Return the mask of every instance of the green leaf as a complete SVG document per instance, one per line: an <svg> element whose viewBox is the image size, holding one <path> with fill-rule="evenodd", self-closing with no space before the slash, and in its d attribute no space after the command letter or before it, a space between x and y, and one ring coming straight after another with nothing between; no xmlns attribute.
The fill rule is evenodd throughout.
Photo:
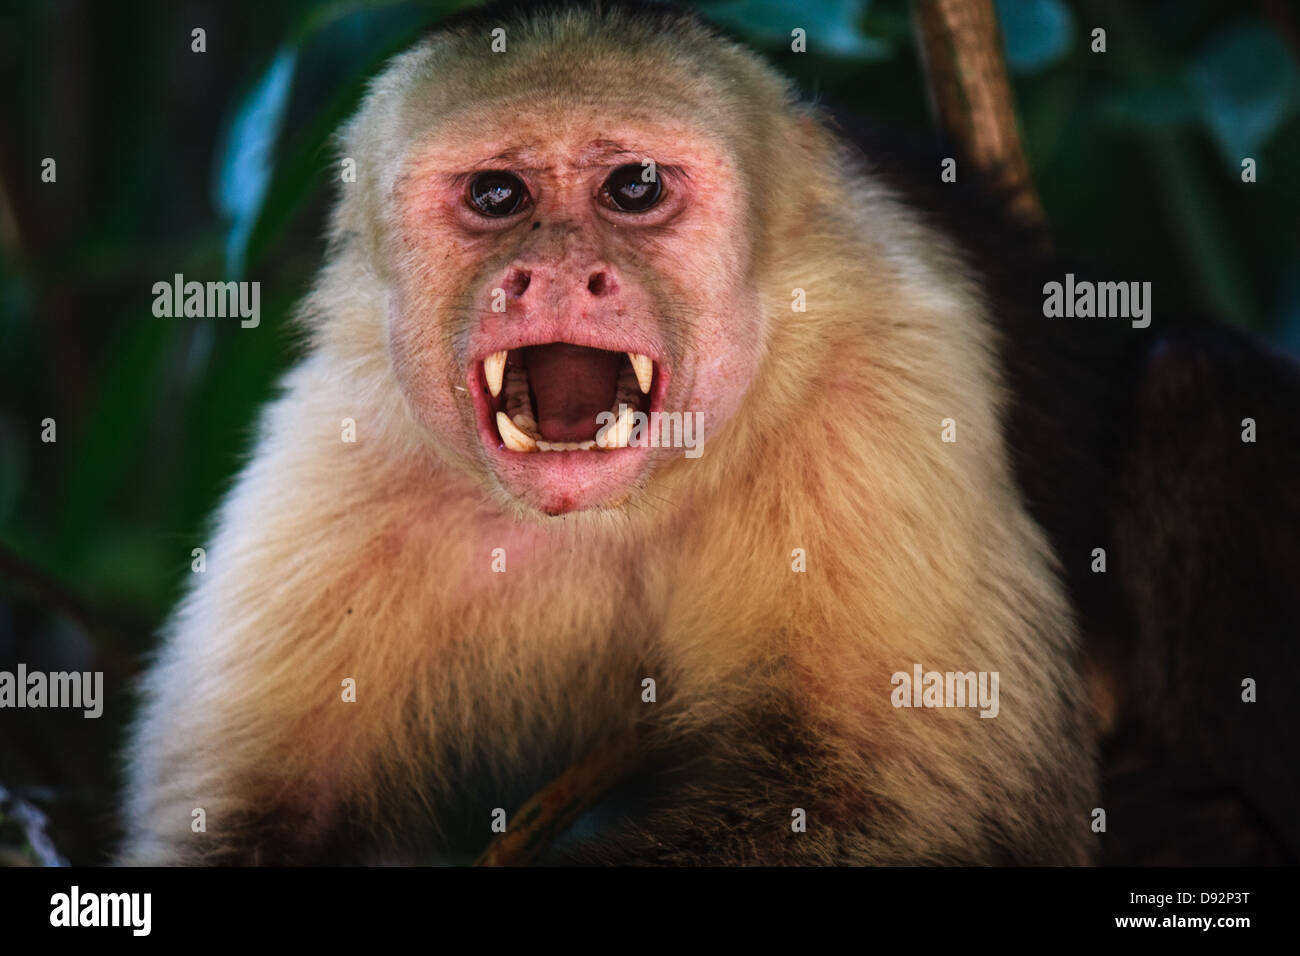
<svg viewBox="0 0 1300 956"><path fill-rule="evenodd" d="M433 20L464 4L451 0L437 5L425 2L333 3L311 15L295 33L299 45L298 72L308 87L320 88L322 84L308 82L313 75L327 75L329 96L312 108L294 130L286 131L273 171L270 188L247 242L245 261L251 266L272 251L308 200L324 186L333 157L332 137L360 103L367 82L385 60L409 46Z"/></svg>
<svg viewBox="0 0 1300 956"><path fill-rule="evenodd" d="M1283 40L1261 23L1246 23L1213 40L1187 69L1187 76L1201 115L1228 165L1237 170L1243 157L1258 156L1260 150L1295 109L1300 79L1295 62Z"/></svg>
<svg viewBox="0 0 1300 956"><path fill-rule="evenodd" d="M1039 72L1063 57L1069 49L1074 37L1074 23L1072 14L1060 0L998 0L996 6L1004 37L1008 65L1011 71L1018 74L1030 74Z"/></svg>
<svg viewBox="0 0 1300 956"><path fill-rule="evenodd" d="M279 215L269 231L276 236L288 217L319 182L318 175L329 137L358 101L363 77L372 73L379 60L410 41L413 28L462 5L457 2L434 4L397 0L348 0L310 5L269 64L260 73L236 109L225 135L217 163L216 202L227 224L226 274L240 279L267 235L267 203L273 203ZM284 158L276 156L295 76L306 71L322 48L347 45L350 63L335 82L337 94L324 109L316 110L308 139L293 150L295 176L283 176Z"/></svg>
<svg viewBox="0 0 1300 956"><path fill-rule="evenodd" d="M215 198L222 215L229 223L226 247L226 275L242 279L246 258L247 244L262 208L272 176L273 151L283 123L297 55L296 48L286 47L280 50L236 111L224 138L225 144L218 167Z"/></svg>

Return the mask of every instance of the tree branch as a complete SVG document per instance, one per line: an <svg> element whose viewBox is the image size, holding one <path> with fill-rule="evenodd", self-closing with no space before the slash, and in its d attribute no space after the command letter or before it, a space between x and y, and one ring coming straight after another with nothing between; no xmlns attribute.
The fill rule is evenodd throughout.
<svg viewBox="0 0 1300 956"><path fill-rule="evenodd" d="M1029 170L1018 128L998 23L992 0L913 0L912 9L923 66L927 77L932 108L940 126L1006 200L1008 216L1019 225L1041 229L1047 222Z"/></svg>

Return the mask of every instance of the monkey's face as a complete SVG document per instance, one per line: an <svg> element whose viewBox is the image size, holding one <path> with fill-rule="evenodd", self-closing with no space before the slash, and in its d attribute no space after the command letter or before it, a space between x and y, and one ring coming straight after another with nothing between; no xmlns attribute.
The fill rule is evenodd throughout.
<svg viewBox="0 0 1300 956"><path fill-rule="evenodd" d="M397 268L389 335L397 376L410 408L437 441L470 457L492 482L515 499L546 514L620 506L672 458L690 468L704 441L735 412L755 371L763 333L756 293L749 278L751 253L745 194L734 158L718 140L675 117L630 105L625 109L549 105L530 100L448 120L414 150L396 189L404 264Z"/></svg>

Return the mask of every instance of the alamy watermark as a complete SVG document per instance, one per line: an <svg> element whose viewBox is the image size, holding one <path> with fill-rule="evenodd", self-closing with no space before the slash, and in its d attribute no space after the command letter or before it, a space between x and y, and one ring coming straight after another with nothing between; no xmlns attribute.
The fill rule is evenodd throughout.
<svg viewBox="0 0 1300 956"><path fill-rule="evenodd" d="M72 885L67 893L55 893L50 897L51 910L49 918L50 925L54 927L119 927L131 929L134 936L148 936L151 931L151 892L81 892L79 885Z"/></svg>
<svg viewBox="0 0 1300 956"><path fill-rule="evenodd" d="M1043 316L1048 317L1087 318L1094 317L1103 318L1112 317L1129 318L1133 328L1147 328L1151 321L1151 282L1094 282L1086 280L1076 281L1073 273L1067 273L1064 283L1052 281L1043 285Z"/></svg>
<svg viewBox="0 0 1300 956"><path fill-rule="evenodd" d="M620 404L617 415L614 411L602 411L595 417L598 428L595 440L598 447L623 447L684 448L686 458L699 458L703 452L703 412L673 412L655 411L648 413L634 410L626 404Z"/></svg>
<svg viewBox="0 0 1300 956"><path fill-rule="evenodd" d="M254 281L201 282L184 280L183 274L177 273L171 283L164 281L156 282L151 289L154 295L153 314L157 317L180 317L213 318L239 317L241 328L256 328L260 322L260 282Z"/></svg>
<svg viewBox="0 0 1300 956"><path fill-rule="evenodd" d="M100 717L103 711L103 672L56 672L28 671L25 664L19 663L15 672L0 670L0 708L63 708L84 709L83 717L92 719Z"/></svg>
<svg viewBox="0 0 1300 956"><path fill-rule="evenodd" d="M927 708L978 707L982 718L995 718L999 711L999 672L951 672L923 671L921 664L916 663L912 672L895 672L891 678L891 701L896 708L909 707Z"/></svg>

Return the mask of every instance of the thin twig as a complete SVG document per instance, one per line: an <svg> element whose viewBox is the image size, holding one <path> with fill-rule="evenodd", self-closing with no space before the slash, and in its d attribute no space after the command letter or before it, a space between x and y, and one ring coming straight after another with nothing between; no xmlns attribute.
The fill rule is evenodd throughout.
<svg viewBox="0 0 1300 956"><path fill-rule="evenodd" d="M498 866L525 865L534 861L566 828L639 765L642 754L642 734L634 729L611 736L527 801L511 818L507 831L498 837L476 861L475 866Z"/></svg>

